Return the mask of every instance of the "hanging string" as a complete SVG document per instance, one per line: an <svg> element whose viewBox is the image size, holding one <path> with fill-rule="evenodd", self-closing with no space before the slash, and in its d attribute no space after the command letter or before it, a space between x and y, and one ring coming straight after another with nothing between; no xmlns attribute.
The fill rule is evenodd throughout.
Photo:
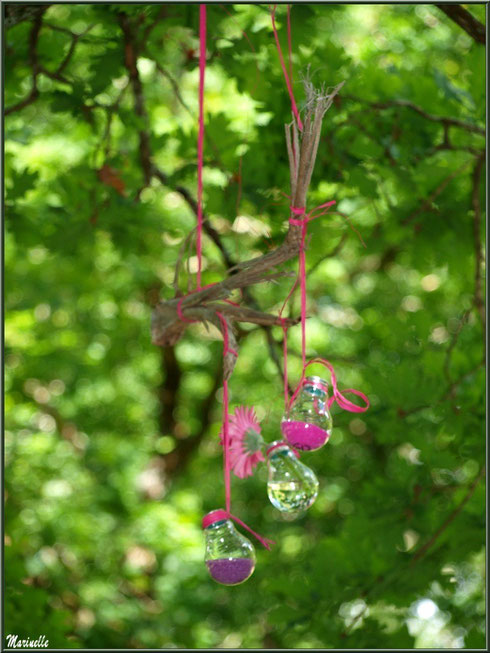
<svg viewBox="0 0 490 653"><path fill-rule="evenodd" d="M199 117L198 140L197 148L198 152L197 191L197 234L196 241L197 271L196 280L198 289L201 289L202 247L202 229L203 215L202 206L203 184L202 180L203 166L204 123L204 92L206 57L206 4L200 4L200 17L199 30L200 46L199 69Z"/></svg>
<svg viewBox="0 0 490 653"><path fill-rule="evenodd" d="M196 252L198 262L197 277L197 290L190 293L195 292L216 285L213 283L201 288L202 252L202 224L203 220L202 203L203 184L202 180L203 164L204 120L204 89L206 58L206 4L200 4L200 11L199 35L200 41L199 74L199 106L198 155L197 227ZM238 518L231 514L231 468L229 460L229 397L228 380L224 375L223 382L223 428L224 450L224 478L226 514L256 537L268 550L274 542L259 535ZM237 352L229 346L228 324L221 312L215 311L221 323L223 334L223 360L229 354L238 356ZM185 318L182 309L182 303L186 296L180 298L177 304L177 314L182 321L190 323L197 321ZM237 306L235 302L225 299L223 301Z"/></svg>
<svg viewBox="0 0 490 653"><path fill-rule="evenodd" d="M365 412L369 407L369 400L363 393L353 389L344 390L344 394L338 390L336 377L332 364L323 359L315 359L306 364L306 260L305 245L308 222L326 214L336 202L332 200L316 207L307 214L304 207L290 207L291 212L295 217L290 217L289 222L296 226L301 226L301 233L298 274L279 312L283 335L284 379L284 391L285 407L287 411L304 383L306 368L314 362L320 363L330 370L332 382L333 394L328 401L329 408L334 401L343 409L350 412ZM289 393L287 363L287 356L288 348L287 344L288 326L282 316L285 307L296 288L300 282L301 298L301 339L302 373L301 379L290 400ZM346 393L354 394L362 399L366 404L362 407L357 405L345 398ZM358 234L362 242L361 234Z"/></svg>
<svg viewBox="0 0 490 653"><path fill-rule="evenodd" d="M223 435L224 463L223 467L225 494L225 503L226 511L229 517L242 526L248 531L269 550L274 543L274 541L265 538L250 528L247 524L231 513L231 464L229 458L229 399L228 380L224 377L223 382ZM216 314L221 323L223 335L223 361L228 353L238 357L237 352L229 346L229 341L228 324L222 313L216 310Z"/></svg>
<svg viewBox="0 0 490 653"><path fill-rule="evenodd" d="M290 5L287 5L287 24L288 46L288 56L289 76L292 87L293 81L292 58L292 43L291 28L290 9Z"/></svg>
<svg viewBox="0 0 490 653"><path fill-rule="evenodd" d="M244 528L254 536L266 549L270 550L275 543L273 540L264 537L259 534L252 529L244 522L234 515L227 511L228 516Z"/></svg>
<svg viewBox="0 0 490 653"><path fill-rule="evenodd" d="M275 14L277 5L274 5L271 11L271 15L273 31L279 58L285 79L289 94L291 103L292 111L296 119L299 131L303 131L303 125L297 108L292 87L292 80L286 68L277 30L275 22ZM291 54L289 50L289 57L291 61ZM290 42L288 41L289 49L290 47ZM289 14L289 5L288 7L288 16Z"/></svg>
<svg viewBox="0 0 490 653"><path fill-rule="evenodd" d="M336 202L333 200L316 207L306 215L305 214L305 208L290 207L291 213L296 216L304 216L302 219L290 217L289 222L294 225L301 226L301 235L298 274L279 312L283 334L284 381L284 388L285 406L288 407L289 403L289 393L287 363L287 355L288 349L287 345L288 327L282 316L284 310L299 282L301 287L301 335L302 369L306 364L306 276L305 243L307 232L307 223L312 220L327 213Z"/></svg>

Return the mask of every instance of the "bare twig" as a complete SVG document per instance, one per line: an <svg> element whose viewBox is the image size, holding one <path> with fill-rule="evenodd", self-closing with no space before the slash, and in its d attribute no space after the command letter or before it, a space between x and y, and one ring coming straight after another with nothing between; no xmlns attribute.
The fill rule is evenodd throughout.
<svg viewBox="0 0 490 653"><path fill-rule="evenodd" d="M410 101L404 100L391 100L383 102L371 102L355 96L349 95L342 95L342 99L357 102L368 106L376 110L382 110L394 107L406 107L417 113L428 120L442 124L445 127L454 127L485 136L485 130L477 125L454 118L434 115L429 113L419 106Z"/></svg>
<svg viewBox="0 0 490 653"><path fill-rule="evenodd" d="M38 98L39 94L37 83L40 70L37 52L37 46L42 25L42 17L46 6L43 6L42 10L36 11L33 15L35 15L29 37L29 60L32 71L32 85L31 90L27 97L16 104L5 108L4 114L7 115L20 110L34 102Z"/></svg>
<svg viewBox="0 0 490 653"><path fill-rule="evenodd" d="M149 120L144 101L143 89L137 66L137 57L138 55L135 37L133 33L133 27L127 14L119 13L118 18L124 39L124 62L128 72L133 91L135 106L135 113L143 121L143 127L138 131L139 139L139 147L140 161L143 172L145 187L149 185L152 177L152 165L151 156L150 137L148 129Z"/></svg>
<svg viewBox="0 0 490 653"><path fill-rule="evenodd" d="M50 5L49 4L39 5L23 3L6 3L5 6L4 23L6 30L25 20L35 20L41 16Z"/></svg>
<svg viewBox="0 0 490 653"><path fill-rule="evenodd" d="M198 307L205 309L203 314L209 321L209 313L206 307L210 301L226 298L233 289L245 288L251 285L275 278L283 273L269 273L273 269L297 255L299 249L301 229L298 225L290 224L286 237L281 246L269 253L236 266L236 272L228 278L212 286L189 295L180 300L181 307L187 319L199 319L194 312ZM307 99L308 108L305 117L303 133L299 151L295 156L299 157L298 171L292 205L298 207L306 206L306 197L316 157L323 115L329 100L328 96L317 94L310 89ZM177 313L178 300L174 299L160 304L156 309L157 315L153 323L152 333L155 344L175 343L187 326L180 319ZM279 324L278 319L273 316L267 316L266 321L257 322L257 316L249 312L250 321L262 324ZM296 158L291 163L291 169L296 170ZM234 315L233 319L241 319Z"/></svg>
<svg viewBox="0 0 490 653"><path fill-rule="evenodd" d="M179 86L173 76L164 68L163 68L159 62L155 61L156 67L159 73L169 81L172 87L175 96L181 105L187 112L191 117L196 118L192 112L187 104L184 100L180 92Z"/></svg>
<svg viewBox="0 0 490 653"><path fill-rule="evenodd" d="M378 590L385 588L394 582L404 573L409 573L411 569L429 550L435 543L442 534L453 522L473 495L479 483L485 474L485 467L482 467L479 473L469 487L467 492L462 500L450 514L428 541L417 551L413 555L409 563L402 566L398 566L394 568L388 573L378 577L374 583L367 589L359 595L364 599L371 595ZM357 623L365 614L369 606L366 601L366 603L362 610L354 617L341 634L341 638L345 638L349 634Z"/></svg>
<svg viewBox="0 0 490 653"><path fill-rule="evenodd" d="M452 384L452 380L450 374L450 368L451 356L454 349L456 345L462 330L466 323L470 314L470 310L469 309L464 312L454 333L452 337L449 345L446 351L445 359L443 368L445 377L449 384Z"/></svg>
<svg viewBox="0 0 490 653"><path fill-rule="evenodd" d="M283 325L280 317L242 306L236 306L229 304L220 304L213 302L207 302L185 307L185 319L191 321L213 322L216 310L236 321L247 322L266 326ZM167 346L175 344L181 336L186 326L176 314L178 300L172 300L168 302L161 302L155 308L152 315L152 340L154 344L161 346ZM289 327L298 323L298 318L289 318L284 321Z"/></svg>
<svg viewBox="0 0 490 653"><path fill-rule="evenodd" d="M473 495L480 481L485 476L485 467L484 465L469 487L463 499L449 515L428 541L414 553L409 566L413 566L420 558L424 556L442 534L450 525L459 514Z"/></svg>
<svg viewBox="0 0 490 653"><path fill-rule="evenodd" d="M486 335L486 319L482 283L482 264L483 250L481 240L481 224L482 216L480 200L479 196L480 192L481 174L484 163L484 152L479 158L478 158L472 175L473 183L471 201L474 214L473 221L473 228L475 255L475 279L474 302L476 308L479 314L482 326L484 344Z"/></svg>
<svg viewBox="0 0 490 653"><path fill-rule="evenodd" d="M402 224L406 225L412 222L421 212L432 210L432 202L439 196L452 180L458 176L463 170L469 166L473 159L469 159L461 166L455 170L449 175L438 185L427 199L423 201L419 208L414 211L406 218L402 220Z"/></svg>

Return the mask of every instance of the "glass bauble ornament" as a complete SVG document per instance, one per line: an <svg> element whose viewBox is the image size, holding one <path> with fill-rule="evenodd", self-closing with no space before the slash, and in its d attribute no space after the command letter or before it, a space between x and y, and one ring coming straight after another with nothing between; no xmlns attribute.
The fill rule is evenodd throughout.
<svg viewBox="0 0 490 653"><path fill-rule="evenodd" d="M328 407L328 385L323 379L317 376L309 376L304 379L302 388L291 404L281 423L281 429L284 437L288 444L296 449L306 451L312 451L320 449L329 439L332 428L332 421Z"/></svg>
<svg viewBox="0 0 490 653"><path fill-rule="evenodd" d="M285 442L273 442L267 451L268 473L268 482L267 486L269 499L274 506L283 513L297 513L307 510L314 502L317 496L319 483L313 471L298 460L297 455Z"/></svg>
<svg viewBox="0 0 490 653"><path fill-rule="evenodd" d="M215 581L224 585L237 585L247 580L253 573L255 566L255 551L251 542L237 531L227 512L223 510L214 510L203 517L202 523L206 540L205 559L206 565L211 576Z"/></svg>

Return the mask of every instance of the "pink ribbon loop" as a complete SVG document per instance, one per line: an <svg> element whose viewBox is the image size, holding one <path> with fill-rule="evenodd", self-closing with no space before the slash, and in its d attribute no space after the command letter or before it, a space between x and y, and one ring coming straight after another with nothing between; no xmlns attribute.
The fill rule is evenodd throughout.
<svg viewBox="0 0 490 653"><path fill-rule="evenodd" d="M361 413L367 411L370 406L369 400L365 394L357 390L352 389L348 389L341 392L337 386L337 378L332 364L326 359L316 358L311 360L304 366L301 379L289 402L288 407L293 403L305 381L305 372L307 367L312 364L321 364L330 371L332 387L332 397L328 398L327 405L329 409L335 401L341 409L354 413ZM360 406L345 398L346 393L354 394L365 402L365 406Z"/></svg>
<svg viewBox="0 0 490 653"><path fill-rule="evenodd" d="M240 525L250 533L268 550L276 543L274 541L264 537L259 534L252 529L245 523L237 517L232 514L227 510L227 514L229 518L233 520Z"/></svg>

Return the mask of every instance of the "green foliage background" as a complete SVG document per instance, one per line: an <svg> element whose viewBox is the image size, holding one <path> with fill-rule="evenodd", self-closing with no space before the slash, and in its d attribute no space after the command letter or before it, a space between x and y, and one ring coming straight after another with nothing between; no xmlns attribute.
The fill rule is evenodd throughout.
<svg viewBox="0 0 490 653"><path fill-rule="evenodd" d="M333 361L342 387L357 387L368 393L373 407L361 417L334 410L334 431L329 446L302 459L318 473L321 489L317 501L303 518L286 522L267 501L265 468L250 479L233 481L233 510L253 527L278 542L271 554L258 548L257 570L245 585L227 589L211 582L203 563L202 514L223 504L219 431L221 336L193 324L172 353L150 344L150 314L156 299L173 297L172 280L181 245L196 221L178 186L195 193L198 5L48 5L32 50L34 20L24 20L5 31L6 65L6 190L5 260L6 268L6 634L48 638L51 647L342 648L484 647L484 362L481 293L484 190L482 158L485 103L484 48L432 5L295 5L292 10L295 92L301 103L300 73L309 69L314 83L347 84L327 114L309 201L311 207L333 197L366 242L365 250L340 214L325 217L310 224L308 354ZM291 111L265 5L209 5L206 91L205 210L232 259L244 260L281 242L287 227L288 170L283 133ZM282 407L282 385L262 328L241 325L239 360L231 383L232 405L255 405L267 440L277 439ZM148 120L136 112L121 24L130 25ZM154 162L167 176L165 186L155 177L146 188L138 149L142 133L148 133ZM291 281L251 289L262 310L278 311ZM206 237L204 283L220 280L226 271L220 251ZM299 328L291 329L291 375L299 376ZM285 6L278 6L278 27L286 44ZM31 91L34 64L39 95L20 107ZM448 127L429 116L453 118L464 125ZM484 23L484 5L470 5L471 12ZM271 332L280 352L281 330Z"/></svg>

